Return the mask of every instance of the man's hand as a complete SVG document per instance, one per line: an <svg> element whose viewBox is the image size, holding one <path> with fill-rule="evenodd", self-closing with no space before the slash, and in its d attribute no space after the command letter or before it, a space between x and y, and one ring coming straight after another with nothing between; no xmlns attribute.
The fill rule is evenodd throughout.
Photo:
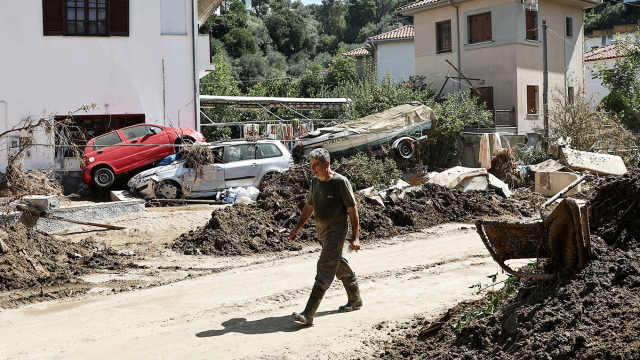
<svg viewBox="0 0 640 360"><path fill-rule="evenodd" d="M293 228L290 233L289 236L290 241L296 241L298 236L299 230L298 228Z"/></svg>
<svg viewBox="0 0 640 360"><path fill-rule="evenodd" d="M352 250L356 252L356 254L359 249L360 251L360 243L358 238L354 239L356 240L351 240L349 245L349 249L350 251Z"/></svg>

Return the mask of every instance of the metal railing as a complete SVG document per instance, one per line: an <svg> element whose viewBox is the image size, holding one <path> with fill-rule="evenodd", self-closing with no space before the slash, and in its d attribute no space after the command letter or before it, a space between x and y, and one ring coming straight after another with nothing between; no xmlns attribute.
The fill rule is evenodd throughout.
<svg viewBox="0 0 640 360"><path fill-rule="evenodd" d="M498 109L494 108L493 110L489 110L492 114L493 123L489 125L482 125L479 123L471 124L466 128L489 129L494 129L508 127L515 127L517 130L517 122L515 114L515 108L508 110Z"/></svg>

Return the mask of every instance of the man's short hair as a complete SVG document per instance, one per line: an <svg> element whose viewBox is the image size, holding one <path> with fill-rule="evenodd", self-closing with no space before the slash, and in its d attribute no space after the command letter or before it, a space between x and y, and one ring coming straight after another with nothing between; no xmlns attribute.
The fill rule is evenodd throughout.
<svg viewBox="0 0 640 360"><path fill-rule="evenodd" d="M323 162L330 161L330 155L328 151L326 149L322 148L316 148L309 153L309 158L312 158L323 161Z"/></svg>

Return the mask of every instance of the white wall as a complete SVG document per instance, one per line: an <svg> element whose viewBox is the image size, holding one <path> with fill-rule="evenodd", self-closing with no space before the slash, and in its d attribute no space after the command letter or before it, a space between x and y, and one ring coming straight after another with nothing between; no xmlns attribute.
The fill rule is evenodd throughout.
<svg viewBox="0 0 640 360"><path fill-rule="evenodd" d="M381 82L387 72L398 82L403 79L408 80L409 76L415 75L415 50L413 41L386 41L388 42L375 43L376 49L375 53L376 59L376 66L379 83Z"/></svg>
<svg viewBox="0 0 640 360"><path fill-rule="evenodd" d="M592 70L597 70L598 65L602 65L608 68L612 68L614 66L616 59L608 59L604 60L592 61L587 61L584 63L585 71L585 89L587 100L592 99L593 101L592 103L594 107L597 106L604 97L609 94L610 91L603 85L600 79L592 75Z"/></svg>
<svg viewBox="0 0 640 360"><path fill-rule="evenodd" d="M0 103L5 103L7 121L0 124L4 130L31 116L55 113L64 115L84 104L96 103L99 108L86 114L144 114L147 123L174 125L197 128L194 81L191 16L192 0L130 0L129 37L99 37L43 36L42 0L0 1L0 3L0 49L1 56L0 77ZM26 163L28 168L55 166L52 156L42 156ZM5 142L0 149L0 172L6 167ZM167 7L175 9L181 4L183 11L174 12L181 18L171 20ZM163 29L178 34L162 35ZM164 19L161 15L161 4L165 6ZM184 33L178 30L186 27Z"/></svg>

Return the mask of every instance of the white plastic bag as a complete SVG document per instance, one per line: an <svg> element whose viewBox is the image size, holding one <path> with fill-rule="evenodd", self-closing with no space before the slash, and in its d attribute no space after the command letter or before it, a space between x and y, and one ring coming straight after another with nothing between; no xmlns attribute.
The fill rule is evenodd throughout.
<svg viewBox="0 0 640 360"><path fill-rule="evenodd" d="M255 202L259 193L258 189L252 186L245 188L240 188L239 187L237 195L238 194L236 199L235 204L249 204Z"/></svg>

